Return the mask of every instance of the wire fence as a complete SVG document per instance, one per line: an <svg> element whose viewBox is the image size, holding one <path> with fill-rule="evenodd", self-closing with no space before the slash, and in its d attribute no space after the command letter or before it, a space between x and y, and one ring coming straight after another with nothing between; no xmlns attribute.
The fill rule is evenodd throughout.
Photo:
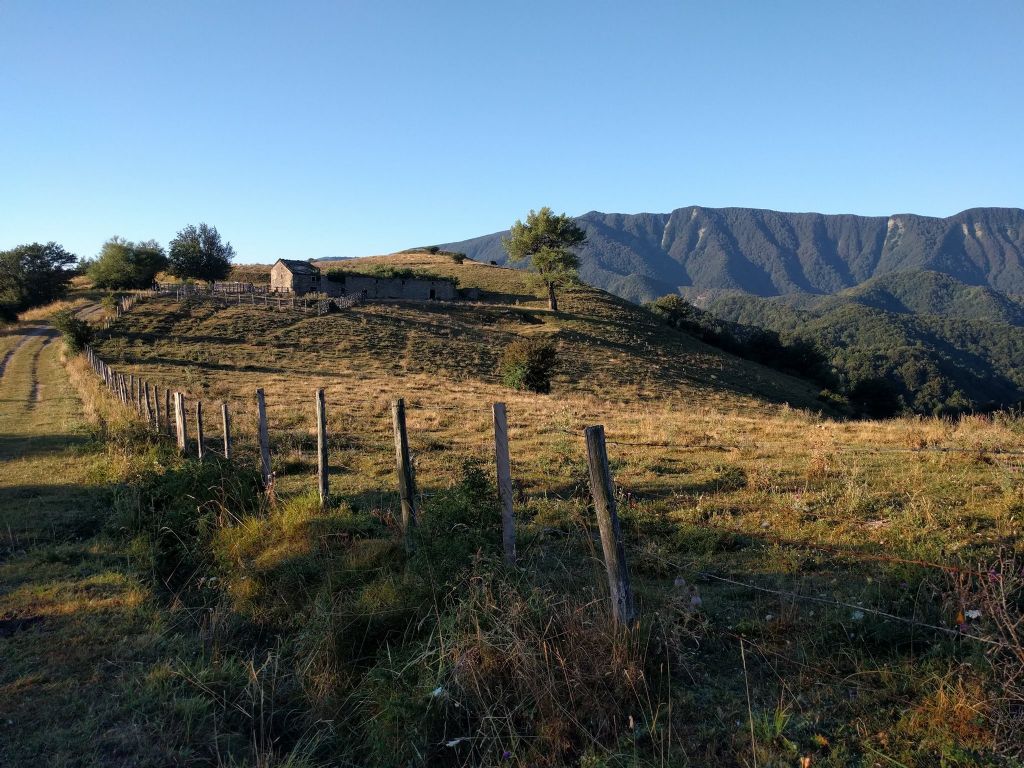
<svg viewBox="0 0 1024 768"><path fill-rule="evenodd" d="M329 500L331 445L356 453L385 453L388 436L394 441L397 488L404 530L414 529L421 497L428 494L416 487L415 454L437 435L449 435L449 431L420 423L410 432L406 418L440 414L484 420L493 428L490 438L468 432L454 437L455 445L494 457L502 509L503 542L506 558L515 561L515 495L510 471L508 422L504 402L468 406L416 401L407 405L402 397L391 402L390 414L378 404L369 408L378 415L367 424L364 402L360 433L335 435L333 444L328 431L327 408L353 408L353 403L327 402L323 389L316 390L314 418L308 421L296 410L294 401L268 406L262 389L257 389L253 398L226 396L211 410L179 388L158 385L108 365L91 346L84 351L87 359L110 393L157 434L176 441L178 449L201 460L208 455L257 463L268 493L274 493L277 464L290 452L300 454L299 464L315 464L316 485L323 503ZM621 501L609 470L607 446L682 451L728 451L788 444L764 440L732 445L703 442L690 445L664 441L642 441L605 436L603 427L591 426L578 431L549 425L548 432L585 441L590 503L596 513L615 620L625 623L635 621L637 611L631 591L626 548L615 505ZM786 539L764 530L752 531L710 524L703 526L711 532L759 539L775 546L820 552L832 558L915 567L961 578L986 579L986 569L839 547L821 542ZM964 625L945 626L828 596L814 595L758 584L737 575L698 569L692 573L702 580L733 586L751 592L851 609L942 634L1000 647L1007 643L965 630ZM822 449L884 453L983 453L1008 457L1024 455L1020 450L926 446L907 448L828 444ZM141 297L132 295L118 302L116 317L130 310ZM285 427L270 429L267 412L278 413ZM661 559L664 565L684 572L685 564ZM285 434L272 445L271 434Z"/></svg>

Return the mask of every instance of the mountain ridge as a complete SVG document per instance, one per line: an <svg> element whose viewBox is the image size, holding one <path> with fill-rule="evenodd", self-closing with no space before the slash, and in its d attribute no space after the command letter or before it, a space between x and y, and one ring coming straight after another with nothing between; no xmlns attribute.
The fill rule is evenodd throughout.
<svg viewBox="0 0 1024 768"><path fill-rule="evenodd" d="M591 211L575 218L588 233L588 242L579 249L581 279L632 301L641 302L669 293L687 294L704 290L736 290L760 296L774 296L795 293L831 294L854 287L875 276L911 269L926 269L947 274L966 284L986 286L1005 293L1024 294L1024 208L974 207L944 218L905 213L882 216L788 212L753 208L688 206L665 213L620 214ZM504 231L439 246L461 252L478 261L508 262L501 244Z"/></svg>

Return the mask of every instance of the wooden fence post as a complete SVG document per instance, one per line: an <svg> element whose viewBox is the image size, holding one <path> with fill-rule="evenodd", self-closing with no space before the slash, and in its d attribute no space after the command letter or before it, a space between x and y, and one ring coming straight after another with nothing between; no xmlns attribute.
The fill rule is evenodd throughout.
<svg viewBox="0 0 1024 768"><path fill-rule="evenodd" d="M328 444L325 405L324 389L320 388L316 392L316 412L318 463L318 487L321 505L326 505L329 497L329 475Z"/></svg>
<svg viewBox="0 0 1024 768"><path fill-rule="evenodd" d="M197 457L201 462L204 457L204 435L203 424L202 401L197 399L196 408L196 431Z"/></svg>
<svg viewBox="0 0 1024 768"><path fill-rule="evenodd" d="M154 385L153 388L153 395L155 418L155 429L158 434L162 431L162 426L160 400L158 388Z"/></svg>
<svg viewBox="0 0 1024 768"><path fill-rule="evenodd" d="M186 411L185 398L182 392L175 392L175 417L177 432L177 444L180 451L185 454L187 448L187 434Z"/></svg>
<svg viewBox="0 0 1024 768"><path fill-rule="evenodd" d="M168 436L172 436L171 419L171 398L172 396L170 388L165 388L164 397L165 406L166 432Z"/></svg>
<svg viewBox="0 0 1024 768"><path fill-rule="evenodd" d="M510 467L509 446L506 407L505 403L498 402L492 405L492 409L495 443L495 456L499 497L501 504L502 530L502 540L505 559L508 564L514 564L516 556L513 490Z"/></svg>
<svg viewBox="0 0 1024 768"><path fill-rule="evenodd" d="M621 531L615 504L614 489L607 456L603 425L587 427L585 433L587 447L590 482L599 528L610 593L613 620L616 624L630 626L637 618Z"/></svg>
<svg viewBox="0 0 1024 768"><path fill-rule="evenodd" d="M225 459L230 460L231 456L230 418L228 405L227 401L223 401L221 405L222 428L223 436L223 446Z"/></svg>
<svg viewBox="0 0 1024 768"><path fill-rule="evenodd" d="M399 493L401 506L403 531L405 535L407 550L411 551L413 547L412 536L416 526L415 489L415 482L410 457L406 427L404 399L400 398L392 402L392 411Z"/></svg>
<svg viewBox="0 0 1024 768"><path fill-rule="evenodd" d="M268 491L272 489L273 479L269 442L269 436L267 423L264 390L260 387L256 392L258 412L258 433L261 461L261 473L264 485Z"/></svg>
<svg viewBox="0 0 1024 768"><path fill-rule="evenodd" d="M144 392L145 414L146 421L148 426L152 427L154 414L153 413L150 392L151 387L147 380L144 384Z"/></svg>

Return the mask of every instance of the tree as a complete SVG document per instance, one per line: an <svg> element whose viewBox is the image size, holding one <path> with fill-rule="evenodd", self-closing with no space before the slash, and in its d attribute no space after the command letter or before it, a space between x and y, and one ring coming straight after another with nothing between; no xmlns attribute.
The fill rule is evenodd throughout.
<svg viewBox="0 0 1024 768"><path fill-rule="evenodd" d="M570 250L586 242L586 232L564 213L556 216L549 207L543 207L538 211L530 211L525 224L518 219L511 229L509 238L502 240L502 244L513 263L529 259L531 267L547 290L550 310L558 311L556 288L575 281L578 277L579 258Z"/></svg>
<svg viewBox="0 0 1024 768"><path fill-rule="evenodd" d="M98 257L88 266L88 274L97 287L118 289L125 288L141 288L148 287L159 272L167 267L168 261L163 249L156 241L150 240L136 243L114 236L104 244Z"/></svg>
<svg viewBox="0 0 1024 768"><path fill-rule="evenodd" d="M198 226L190 225L181 230L169 244L168 261L170 272L177 277L184 279L189 278L211 281L225 278L230 274L231 263L236 253L229 242L223 242L216 228L201 222Z"/></svg>
<svg viewBox="0 0 1024 768"><path fill-rule="evenodd" d="M0 252L0 305L6 308L5 314L15 313L56 300L64 295L73 272L76 256L53 241L44 245L37 243L21 245L9 250Z"/></svg>

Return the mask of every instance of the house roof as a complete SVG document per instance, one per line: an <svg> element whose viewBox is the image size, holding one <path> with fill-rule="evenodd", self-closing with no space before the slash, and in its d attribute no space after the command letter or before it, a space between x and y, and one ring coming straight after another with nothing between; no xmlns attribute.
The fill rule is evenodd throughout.
<svg viewBox="0 0 1024 768"><path fill-rule="evenodd" d="M288 270L293 274L299 274L316 275L320 274L319 268L306 261L285 259L279 259L278 263L285 265Z"/></svg>

